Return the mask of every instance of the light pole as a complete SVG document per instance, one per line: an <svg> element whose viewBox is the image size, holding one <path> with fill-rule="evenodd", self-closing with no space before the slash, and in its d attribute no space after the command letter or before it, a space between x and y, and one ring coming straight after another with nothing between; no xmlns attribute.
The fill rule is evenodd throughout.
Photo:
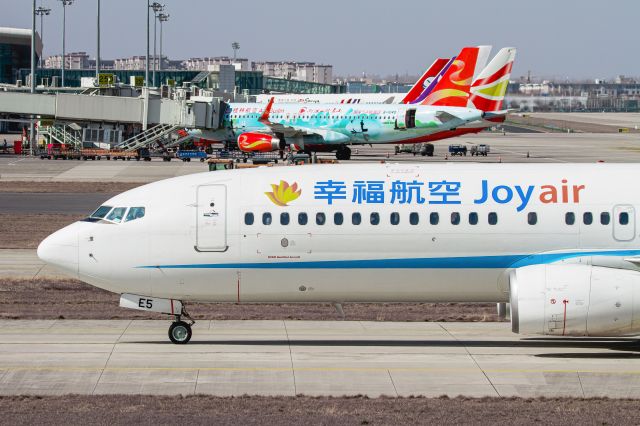
<svg viewBox="0 0 640 426"><path fill-rule="evenodd" d="M35 94L35 82L36 78L35 73L35 44L36 40L35 36L36 24L36 0L33 0L32 7L32 22L31 45L31 73L30 90L31 94ZM30 121L29 144L30 154L34 156L35 130L33 115Z"/></svg>
<svg viewBox="0 0 640 426"><path fill-rule="evenodd" d="M96 65L96 83L100 83L98 81L100 70L100 17L101 7L100 0L97 0L97 42Z"/></svg>
<svg viewBox="0 0 640 426"><path fill-rule="evenodd" d="M65 87L65 80L66 44L65 46L66 38L66 6L71 5L74 0L58 0L62 2L63 10L63 21L62 44L62 50L61 73L61 87Z"/></svg>
<svg viewBox="0 0 640 426"><path fill-rule="evenodd" d="M240 48L240 44L237 42L233 42L232 45L231 45L234 52L234 56L233 57L234 63L235 63L237 55L237 52Z"/></svg>
<svg viewBox="0 0 640 426"><path fill-rule="evenodd" d="M35 9L35 14L39 16L40 16L40 28L41 42L43 42L43 17L50 14L51 10L50 8L45 8L41 6ZM39 67L42 68L42 51L39 60Z"/></svg>
<svg viewBox="0 0 640 426"><path fill-rule="evenodd" d="M150 43L149 28L150 10L151 6L148 0L147 1L147 9L146 32L146 47L145 70L145 86L148 87L149 85L149 57Z"/></svg>
<svg viewBox="0 0 640 426"><path fill-rule="evenodd" d="M158 15L158 19L160 22L160 58L159 67L158 67L160 71L162 70L162 66L163 48L163 22L165 22L169 20L170 14L161 13Z"/></svg>
<svg viewBox="0 0 640 426"><path fill-rule="evenodd" d="M153 64L152 83L153 81L152 87L156 85L156 74L157 62L156 64L157 58L157 48L156 50L157 42L157 36L156 38L157 30L157 26L158 14L164 10L165 6L157 2L151 3L151 7L154 13L154 39L153 56L154 60Z"/></svg>

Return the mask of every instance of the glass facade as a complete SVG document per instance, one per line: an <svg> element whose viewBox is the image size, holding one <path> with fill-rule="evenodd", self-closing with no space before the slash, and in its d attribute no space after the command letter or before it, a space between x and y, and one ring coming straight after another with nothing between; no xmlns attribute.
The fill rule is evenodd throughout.
<svg viewBox="0 0 640 426"><path fill-rule="evenodd" d="M282 79L266 76L264 76L264 91L269 92L294 93L307 94L325 94L340 93L344 92L343 86L325 84L303 81Z"/></svg>
<svg viewBox="0 0 640 426"><path fill-rule="evenodd" d="M30 68L30 46L12 44L4 43L0 43L0 83L9 84L15 84L17 79L20 78L19 70L23 68Z"/></svg>
<svg viewBox="0 0 640 426"><path fill-rule="evenodd" d="M298 93L305 94L320 94L343 93L347 90L344 86L334 85L292 80L281 79L265 76L259 71L235 71L236 94L246 93L253 95L269 92ZM156 71L156 85L167 84L168 80L174 80L176 86L181 87L183 83L192 81L200 72L197 71L173 70ZM65 83L67 87L81 87L81 77L95 77L95 70L91 69L67 69L65 73ZM132 76L144 77L145 72L136 70L104 70L104 73L113 74L120 83L129 84ZM60 69L43 68L37 70L37 84L39 85L46 81L47 85L51 85L53 77L57 76L60 82L61 73ZM21 68L16 76L25 82L30 72L29 68ZM220 85L215 72L209 78L203 81L205 86L207 82L214 86Z"/></svg>
<svg viewBox="0 0 640 426"><path fill-rule="evenodd" d="M168 80L175 80L177 86L181 86L183 82L190 82L198 73L197 71L165 70L162 71L156 71L156 79L157 83L166 84ZM78 70L76 69L65 69L65 85L68 87L81 87L81 77L95 77L95 70L91 69ZM129 84L132 76L144 77L146 71L120 70L104 70L104 73L116 75L116 80L124 84ZM53 76L61 77L61 69L44 68L37 70L38 84L42 84L43 79L47 79L50 85ZM24 81L30 72L30 69L20 69L20 78ZM150 71L150 79L152 73Z"/></svg>
<svg viewBox="0 0 640 426"><path fill-rule="evenodd" d="M254 71L235 71L235 79L236 91L239 93L244 93L245 89L249 95L253 95L263 93L264 85L264 81L265 77L263 76L262 72Z"/></svg>

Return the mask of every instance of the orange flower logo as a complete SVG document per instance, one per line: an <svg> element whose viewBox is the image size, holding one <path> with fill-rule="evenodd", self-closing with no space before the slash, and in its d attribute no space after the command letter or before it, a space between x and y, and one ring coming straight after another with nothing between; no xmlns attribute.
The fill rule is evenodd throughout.
<svg viewBox="0 0 640 426"><path fill-rule="evenodd" d="M301 194L301 189L298 189L297 183L294 182L293 185L289 185L286 181L281 180L279 185L271 184L273 191L271 192L265 192L265 194L275 205L280 206L287 206L289 202L296 200Z"/></svg>

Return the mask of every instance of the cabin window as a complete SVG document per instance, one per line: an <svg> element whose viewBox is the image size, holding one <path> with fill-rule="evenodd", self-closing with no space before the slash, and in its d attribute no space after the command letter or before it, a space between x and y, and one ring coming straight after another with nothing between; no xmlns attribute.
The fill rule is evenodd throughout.
<svg viewBox="0 0 640 426"><path fill-rule="evenodd" d="M460 223L460 213L458 212L452 212L451 215L451 224L454 225L459 225Z"/></svg>
<svg viewBox="0 0 640 426"><path fill-rule="evenodd" d="M478 221L478 213L474 212L470 212L469 215L468 220L469 218L469 224L472 225L477 225Z"/></svg>
<svg viewBox="0 0 640 426"><path fill-rule="evenodd" d="M490 212L488 215L488 221L489 225L496 225L498 222L498 216L496 212Z"/></svg>
<svg viewBox="0 0 640 426"><path fill-rule="evenodd" d="M375 212L372 212L370 215L370 221L371 225L378 225L380 222L380 217L379 213Z"/></svg>
<svg viewBox="0 0 640 426"><path fill-rule="evenodd" d="M343 213L337 212L335 213L334 214L334 224L337 225L342 225L344 221Z"/></svg>
<svg viewBox="0 0 640 426"><path fill-rule="evenodd" d="M433 225L437 225L439 222L439 215L437 212L434 212L430 213L430 224Z"/></svg>
<svg viewBox="0 0 640 426"><path fill-rule="evenodd" d="M244 220L245 225L253 225L254 221L254 214L249 212L247 213L245 213Z"/></svg>
<svg viewBox="0 0 640 426"><path fill-rule="evenodd" d="M400 216L398 212L392 212L390 215L390 223L393 225L398 225L400 222Z"/></svg>
<svg viewBox="0 0 640 426"><path fill-rule="evenodd" d="M103 219L112 208L111 206L108 206L104 205L106 206L101 206L95 211L90 215L90 218L99 219Z"/></svg>
<svg viewBox="0 0 640 426"><path fill-rule="evenodd" d="M127 207L116 207L111 211L107 217L107 221L108 220L115 222L121 222L125 214L126 208Z"/></svg>
<svg viewBox="0 0 640 426"><path fill-rule="evenodd" d="M412 212L409 217L409 221L411 225L418 225L419 223L419 214L416 212Z"/></svg>
<svg viewBox="0 0 640 426"><path fill-rule="evenodd" d="M319 212L317 213L316 214L316 224L319 225L324 225L326 222L326 217L324 213L320 212Z"/></svg>
<svg viewBox="0 0 640 426"><path fill-rule="evenodd" d="M262 221L263 225L271 225L272 221L272 218L271 213L263 213L262 217Z"/></svg>
<svg viewBox="0 0 640 426"><path fill-rule="evenodd" d="M591 225L593 222L593 214L590 212L584 212L583 215L583 223L586 225Z"/></svg>
<svg viewBox="0 0 640 426"><path fill-rule="evenodd" d="M600 216L600 223L603 225L609 225L610 221L610 214L607 212L602 212Z"/></svg>
<svg viewBox="0 0 640 426"><path fill-rule="evenodd" d="M307 213L302 212L298 214L298 224L301 225L306 225L308 222L308 217Z"/></svg>
<svg viewBox="0 0 640 426"><path fill-rule="evenodd" d="M536 225L538 220L536 212L529 212L527 218L528 224L531 225Z"/></svg>
<svg viewBox="0 0 640 426"><path fill-rule="evenodd" d="M574 225L575 223L575 214L572 212L567 212L565 215L565 223L568 225Z"/></svg>
<svg viewBox="0 0 640 426"><path fill-rule="evenodd" d="M352 224L355 225L360 225L362 220L361 215L360 213L354 212L356 213L352 213Z"/></svg>
<svg viewBox="0 0 640 426"><path fill-rule="evenodd" d="M145 216L145 207L131 207L127 213L125 220L125 222L126 222L134 220L139 219Z"/></svg>
<svg viewBox="0 0 640 426"><path fill-rule="evenodd" d="M280 224L283 225L288 225L290 222L290 217L289 213L285 212L282 212L280 215Z"/></svg>
<svg viewBox="0 0 640 426"><path fill-rule="evenodd" d="M629 223L629 216L628 212L621 212L619 215L618 220L620 225L628 225Z"/></svg>

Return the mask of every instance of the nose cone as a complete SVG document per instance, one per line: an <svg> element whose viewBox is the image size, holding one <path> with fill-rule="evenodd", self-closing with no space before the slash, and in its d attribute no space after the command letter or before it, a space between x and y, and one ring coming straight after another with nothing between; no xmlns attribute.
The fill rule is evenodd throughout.
<svg viewBox="0 0 640 426"><path fill-rule="evenodd" d="M78 234L77 229L74 225L70 225L52 234L43 240L38 247L37 252L38 257L43 261L75 277L78 277Z"/></svg>

